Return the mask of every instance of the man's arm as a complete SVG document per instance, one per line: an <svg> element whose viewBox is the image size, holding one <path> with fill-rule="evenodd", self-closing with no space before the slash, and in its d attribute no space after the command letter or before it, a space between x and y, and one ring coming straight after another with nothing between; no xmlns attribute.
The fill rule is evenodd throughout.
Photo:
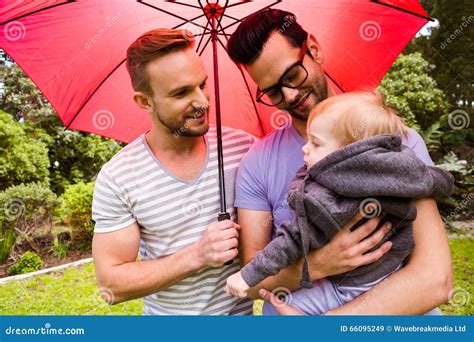
<svg viewBox="0 0 474 342"><path fill-rule="evenodd" d="M376 229L381 217L374 218L366 222L353 232L349 229L363 217L359 214L331 240L329 244L318 250L311 251L308 255L309 272L312 280L315 280L336 274L344 273L362 265L368 264L377 260L390 249L391 243L387 242L375 251L363 254L378 244L389 230L390 225L386 224L369 238L365 239ZM241 267L252 260L257 252L263 249L270 242L272 230L271 211L260 211L238 208L239 223L241 227L240 238L240 255ZM267 278L256 286L249 289L248 296L254 299L260 299L259 290L263 288L271 291L278 287L284 287L292 291L297 290L300 286L301 272L304 259L300 258L296 264L280 271L277 275Z"/></svg>
<svg viewBox="0 0 474 342"><path fill-rule="evenodd" d="M416 201L417 216L413 226L413 232L415 244L415 248L407 265L367 292L350 302L328 313L340 315L366 314L375 315L415 315L424 314L439 305L446 302L452 289L452 269L450 252L445 230L437 208L436 203L433 199L425 199Z"/></svg>
<svg viewBox="0 0 474 342"><path fill-rule="evenodd" d="M238 232L239 226L230 220L226 220L209 225L201 238L196 242L171 255L155 260L137 261L140 239L140 233L138 224L134 223L123 229L108 233L95 233L93 239L92 250L96 271L96 275L99 285L105 289L102 293L105 300L111 304L115 304L128 300L139 298L165 289L200 269L210 266L220 266L237 256Z"/></svg>

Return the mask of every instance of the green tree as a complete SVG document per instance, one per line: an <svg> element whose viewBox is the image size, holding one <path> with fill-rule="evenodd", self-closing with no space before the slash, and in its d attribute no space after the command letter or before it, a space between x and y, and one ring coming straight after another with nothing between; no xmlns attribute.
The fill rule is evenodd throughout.
<svg viewBox="0 0 474 342"><path fill-rule="evenodd" d="M407 125L415 129L425 131L444 115L449 112L449 105L445 95L437 86L436 82L429 74L429 64L419 52L407 55L400 55L383 79L380 85L380 90L384 95L387 103L394 107L406 121Z"/></svg>
<svg viewBox="0 0 474 342"><path fill-rule="evenodd" d="M24 127L28 135L44 143L48 150L48 156L50 160L51 188L56 194L61 194L67 185L77 183L81 181L87 182L92 181L104 163L108 161L121 147L118 142L95 135L74 131L67 131L49 103L33 83L16 64L0 65L4 75L4 85L2 101L2 108L12 114L17 121L24 121Z"/></svg>
<svg viewBox="0 0 474 342"><path fill-rule="evenodd" d="M67 186L81 182L89 182L93 180L100 169L112 156L118 152L121 147L119 143L96 135L83 133L76 131L65 131L62 127L52 132L48 132L54 141L49 145L50 159L52 164L51 171L51 189L58 194L62 193Z"/></svg>
<svg viewBox="0 0 474 342"><path fill-rule="evenodd" d="M34 84L17 65L14 64L9 66L3 66L2 70L4 86L4 95L2 101L2 109L6 112L10 113L17 120L23 119L27 121L36 122L54 113L46 100L38 89Z"/></svg>
<svg viewBox="0 0 474 342"><path fill-rule="evenodd" d="M471 40L474 35L474 2L470 0L434 0L421 2L431 16L439 21L439 26L432 29L431 34L427 36L421 36L413 40L407 47L405 51L407 53L418 51L422 53L424 57L432 66L430 73L437 82L441 90L447 94L450 102L453 106L471 113L473 108L472 95L472 84L474 77L474 45Z"/></svg>
<svg viewBox="0 0 474 342"><path fill-rule="evenodd" d="M80 183L68 186L62 196L62 213L65 216L72 229L72 243L74 248L81 249L90 249L93 234L94 224L91 219L92 213L92 204L93 198L94 182L85 183L81 182Z"/></svg>
<svg viewBox="0 0 474 342"><path fill-rule="evenodd" d="M474 2L467 0L421 0L422 5L432 17L438 19L439 25L431 29L431 34L424 36L420 36L412 40L405 50L407 54L418 50L430 64L429 73L436 81L439 87L445 94L451 106L451 113L439 121L441 130L436 128L436 123L430 127L431 136L439 141L432 146L438 145L443 156L452 151L462 160L466 159L469 164L474 157L472 150L474 143L474 130L471 123L473 114L472 87L474 76L474 45L471 40L474 35ZM456 117L465 123L462 128L456 128L450 127L449 122L456 123ZM436 157L442 158L442 154Z"/></svg>
<svg viewBox="0 0 474 342"><path fill-rule="evenodd" d="M49 162L46 144L28 135L25 129L25 125L14 120L14 118L9 114L0 110L0 192L12 185L23 183L38 182L45 185L49 184Z"/></svg>

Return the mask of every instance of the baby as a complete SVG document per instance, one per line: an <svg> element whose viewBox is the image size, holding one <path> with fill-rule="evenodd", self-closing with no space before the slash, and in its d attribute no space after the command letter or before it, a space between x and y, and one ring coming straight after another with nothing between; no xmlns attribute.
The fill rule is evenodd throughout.
<svg viewBox="0 0 474 342"><path fill-rule="evenodd" d="M318 249L326 244L359 212L367 219L385 213L385 217L379 225L387 221L391 222L393 227L380 243L371 250L375 250L388 240L392 243L391 249L375 263L359 267L349 272L318 281L310 293L316 296L311 308L304 308L304 314L319 315L342 305L360 295L400 268L414 249L412 224L416 217L416 210L413 199L429 197L450 196L453 186L453 176L440 168L427 166L417 158L413 151L401 144L401 135L406 136L406 126L394 110L386 105L380 93L354 92L331 97L317 105L310 114L307 124L308 141L303 147L305 165L298 172L289 187L288 202L295 215L294 220L285 222L278 228L275 238L248 264L227 280L226 291L238 297L246 297L249 287L255 286L266 278L295 263L300 257L304 257L301 285L304 289L313 287L308 270L306 256L311 249Z"/></svg>

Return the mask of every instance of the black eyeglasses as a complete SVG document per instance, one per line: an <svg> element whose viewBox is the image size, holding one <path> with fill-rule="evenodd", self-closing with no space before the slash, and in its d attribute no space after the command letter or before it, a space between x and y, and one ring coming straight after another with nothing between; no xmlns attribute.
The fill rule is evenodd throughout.
<svg viewBox="0 0 474 342"><path fill-rule="evenodd" d="M292 88L296 88L302 85L306 80L308 76L308 72L303 64L304 57L307 51L307 44L304 40L299 55L299 60L296 62L281 76L276 84L262 91L257 87L256 101L264 104L268 106L276 106L284 100L284 96L282 91L282 87Z"/></svg>

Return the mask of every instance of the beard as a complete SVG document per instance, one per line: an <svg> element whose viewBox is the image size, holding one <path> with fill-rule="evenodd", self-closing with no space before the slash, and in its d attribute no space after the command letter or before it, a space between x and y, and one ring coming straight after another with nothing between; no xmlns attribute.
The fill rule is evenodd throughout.
<svg viewBox="0 0 474 342"><path fill-rule="evenodd" d="M176 137L182 136L187 137L198 137L202 136L208 132L209 128L209 122L208 118L209 114L209 107L201 108L197 109L191 114L184 116L178 120L161 115L159 111L156 110L156 104L155 106L154 115L163 126L171 133ZM204 115L204 118L201 118L201 115ZM199 122L203 120L202 124Z"/></svg>
<svg viewBox="0 0 474 342"><path fill-rule="evenodd" d="M326 78L324 72L321 70L318 74L315 81L311 86L303 88L298 95L296 99L287 109L291 116L295 118L303 121L307 120L311 111L316 105L328 98L328 87ZM300 104L301 100L307 96L314 98L314 101L311 101L306 109L302 112L296 111L296 107Z"/></svg>

